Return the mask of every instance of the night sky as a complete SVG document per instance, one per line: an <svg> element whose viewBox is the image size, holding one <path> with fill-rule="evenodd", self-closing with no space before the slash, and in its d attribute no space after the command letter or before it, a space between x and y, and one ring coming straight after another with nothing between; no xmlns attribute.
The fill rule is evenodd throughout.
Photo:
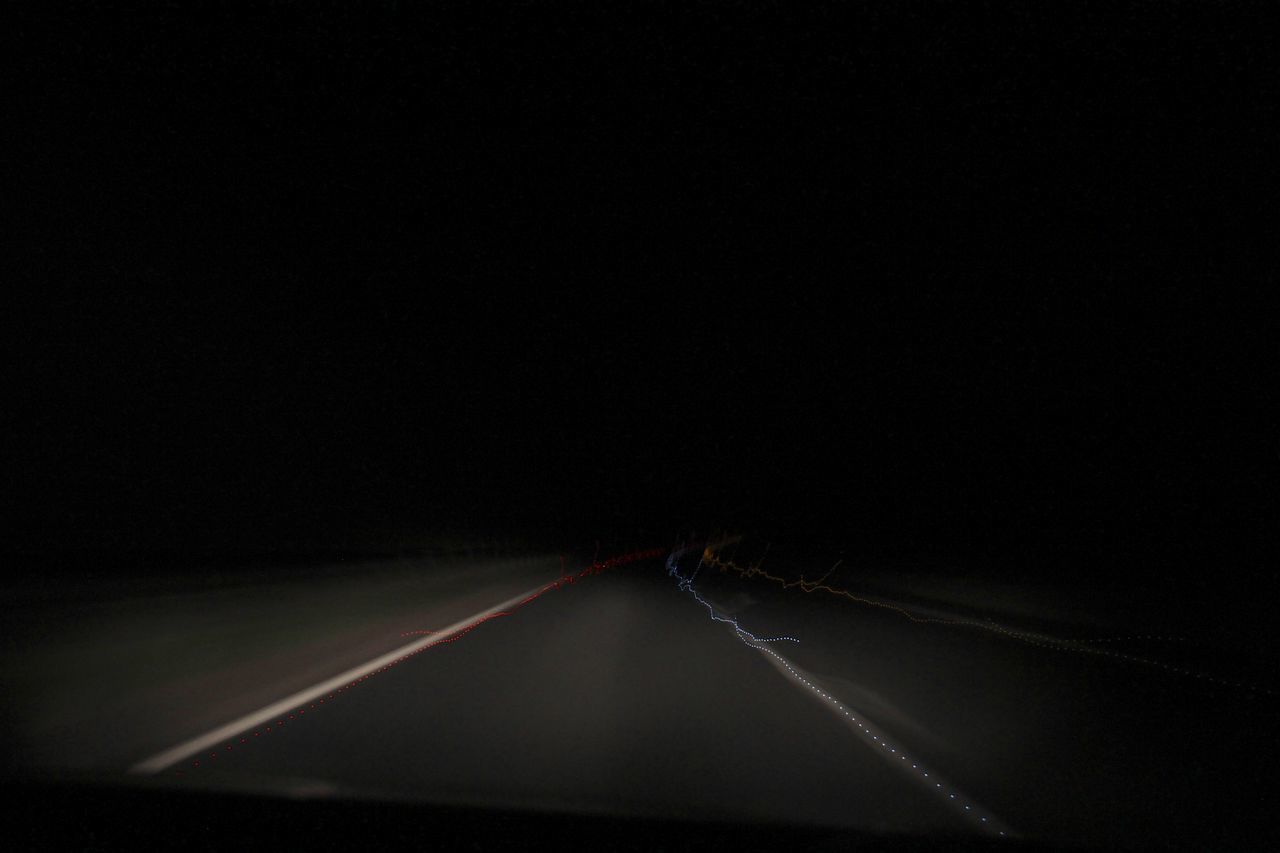
<svg viewBox="0 0 1280 853"><path fill-rule="evenodd" d="M94 10L17 22L26 60L6 108L17 168L6 181L18 308L6 321L5 489L10 551L347 549L457 532L585 544L601 538L661 543L714 527L819 540L889 556L927 554L974 572L1160 575L1210 563L1249 590L1269 577L1276 535L1275 329L1261 295L1277 278L1265 226L1277 213L1274 44L1250 4L1077 4L1051 15L1038 4L631 4L273 3Z"/></svg>

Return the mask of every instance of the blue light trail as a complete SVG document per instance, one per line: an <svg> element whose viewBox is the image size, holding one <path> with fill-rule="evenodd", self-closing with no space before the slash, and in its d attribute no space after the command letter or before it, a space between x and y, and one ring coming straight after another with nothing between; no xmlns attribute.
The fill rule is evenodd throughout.
<svg viewBox="0 0 1280 853"><path fill-rule="evenodd" d="M756 643L787 642L799 643L798 639L788 636L768 638L760 638L740 626L736 619L723 617L717 614L713 606L700 595L692 585L702 561L687 578L679 573L679 557L693 548L686 548L674 552L667 558L666 565L669 575L677 579L679 589L689 593L706 608L714 621L729 624L744 643L751 645Z"/></svg>
<svg viewBox="0 0 1280 853"><path fill-rule="evenodd" d="M735 619L718 616L713 607L693 588L693 581L702 565L701 559L695 570L686 577L679 572L679 559L693 547L683 547L672 552L665 561L668 574L678 580L678 589L689 593L708 610L713 620L731 625L743 644L765 654L784 676L811 692L832 712L842 719L852 732L917 783L937 795L944 796L943 802L982 832L1001 837L1014 836L1014 831L983 807L975 811L973 801L940 778L937 773L931 774L919 761L908 757L907 752L886 733L860 713L856 713L787 659L762 643L782 641L800 642L792 637L761 639L742 628Z"/></svg>

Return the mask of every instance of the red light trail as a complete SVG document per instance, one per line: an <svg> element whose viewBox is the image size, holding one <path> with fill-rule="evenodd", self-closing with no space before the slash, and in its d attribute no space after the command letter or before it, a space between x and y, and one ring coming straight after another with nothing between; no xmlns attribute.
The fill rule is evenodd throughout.
<svg viewBox="0 0 1280 853"><path fill-rule="evenodd" d="M664 547L636 551L602 560L597 560L576 574L565 574L512 605L509 609L491 613L446 638L405 655L380 668L353 680L302 708L284 715L277 720L251 732L245 731L237 740L207 754L206 759L213 762L220 754L233 751L235 746L248 744L251 739L266 735L305 714L307 710L314 710L353 687L429 649L455 642L485 623L497 618L509 616L548 593L610 569L639 561L662 558L668 552ZM432 630L407 631L400 636L437 633ZM193 758L187 766L192 769L202 767L200 758ZM183 775L183 769L177 769L174 775Z"/></svg>

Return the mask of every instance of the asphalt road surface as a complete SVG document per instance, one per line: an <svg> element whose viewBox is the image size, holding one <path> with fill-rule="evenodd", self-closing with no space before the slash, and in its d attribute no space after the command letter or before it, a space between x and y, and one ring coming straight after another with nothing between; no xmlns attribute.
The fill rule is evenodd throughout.
<svg viewBox="0 0 1280 853"><path fill-rule="evenodd" d="M913 621L900 611L791 590L702 568L696 550L670 561L654 560L608 569L455 633L341 688L334 687L190 754L147 768L174 785L273 791L306 796L365 796L590 813L817 824L880 831L947 835L980 833L1075 844L1228 848L1234 840L1272 835L1263 793L1274 751L1270 720L1277 703L1264 687L1237 687L1238 669L1207 678L1214 654L1176 657L1152 638L1067 647L1044 633L1014 637L1001 630Z"/></svg>

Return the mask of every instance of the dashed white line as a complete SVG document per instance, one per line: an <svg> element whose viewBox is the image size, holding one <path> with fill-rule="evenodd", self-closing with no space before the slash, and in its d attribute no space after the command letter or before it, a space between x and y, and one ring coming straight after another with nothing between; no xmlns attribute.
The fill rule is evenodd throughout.
<svg viewBox="0 0 1280 853"><path fill-rule="evenodd" d="M899 754L900 747L891 746L882 734L877 734L875 728L817 685L785 657L772 649L761 645L746 643L764 654L784 676L797 685L806 688L822 700L822 705L844 720L856 734L869 738L872 744L886 750L904 762L908 760L906 754ZM937 773L932 776L916 762L912 762L910 770L917 771L922 785L924 779L930 779L933 791L947 794L946 802L957 807L961 815L974 823L981 830L999 837L1013 837L1017 834L1006 824L997 818L987 809L980 807L975 812L972 798L963 795L951 785L938 780Z"/></svg>

